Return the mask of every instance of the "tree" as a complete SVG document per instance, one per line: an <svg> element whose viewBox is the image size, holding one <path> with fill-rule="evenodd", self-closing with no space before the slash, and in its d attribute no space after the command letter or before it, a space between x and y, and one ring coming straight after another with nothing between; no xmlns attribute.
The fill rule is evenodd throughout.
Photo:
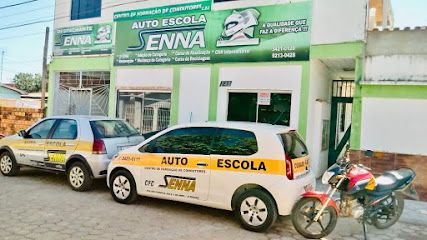
<svg viewBox="0 0 427 240"><path fill-rule="evenodd" d="M13 83L15 84L18 89L28 92L37 92L41 90L41 87L42 77L39 73L34 75L30 73L20 73L15 75L13 79Z"/></svg>

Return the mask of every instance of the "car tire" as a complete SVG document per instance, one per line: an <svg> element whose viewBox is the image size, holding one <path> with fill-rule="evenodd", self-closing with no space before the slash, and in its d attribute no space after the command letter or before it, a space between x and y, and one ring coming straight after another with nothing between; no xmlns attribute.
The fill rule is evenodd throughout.
<svg viewBox="0 0 427 240"><path fill-rule="evenodd" d="M89 171L83 162L74 162L70 167L67 174L69 183L72 189L76 191L85 191L89 190L92 186L93 182L93 179L92 179Z"/></svg>
<svg viewBox="0 0 427 240"><path fill-rule="evenodd" d="M135 201L137 198L136 186L135 181L132 175L127 171L123 170L119 170L112 175L110 179L110 190L111 194L115 201L116 201L123 204L129 204Z"/></svg>
<svg viewBox="0 0 427 240"><path fill-rule="evenodd" d="M267 230L273 226L276 221L278 216L278 212L276 204L274 200L271 195L264 191L259 189L249 189L238 196L234 209L235 214L242 227L250 231L258 232L262 232Z"/></svg>
<svg viewBox="0 0 427 240"><path fill-rule="evenodd" d="M18 165L14 156L14 155L7 151L0 155L0 170L3 175L8 176L14 176L18 174L20 169L19 165Z"/></svg>

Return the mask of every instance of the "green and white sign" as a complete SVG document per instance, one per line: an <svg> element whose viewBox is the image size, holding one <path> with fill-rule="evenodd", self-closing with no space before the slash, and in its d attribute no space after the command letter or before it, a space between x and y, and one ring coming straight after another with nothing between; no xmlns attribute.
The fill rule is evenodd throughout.
<svg viewBox="0 0 427 240"><path fill-rule="evenodd" d="M87 25L72 27L65 28L55 29L54 38L55 43L53 51L53 56L72 55L80 55L103 54L112 54L112 46L113 28L112 23L107 23L105 24L101 24Z"/></svg>
<svg viewBox="0 0 427 240"><path fill-rule="evenodd" d="M312 5L310 1L232 10L212 11L210 7L211 1L193 3L115 13L113 18L117 23L116 43L114 58L114 65L180 64L199 63L241 62L276 61L309 61L311 16L311 9Z"/></svg>

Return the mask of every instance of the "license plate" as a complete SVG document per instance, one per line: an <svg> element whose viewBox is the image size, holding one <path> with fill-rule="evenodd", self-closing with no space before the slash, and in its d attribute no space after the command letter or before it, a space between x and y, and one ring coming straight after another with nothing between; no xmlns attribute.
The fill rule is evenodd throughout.
<svg viewBox="0 0 427 240"><path fill-rule="evenodd" d="M313 187L312 184L307 184L309 185L304 186L304 189L306 193L308 192L312 192L313 191Z"/></svg>

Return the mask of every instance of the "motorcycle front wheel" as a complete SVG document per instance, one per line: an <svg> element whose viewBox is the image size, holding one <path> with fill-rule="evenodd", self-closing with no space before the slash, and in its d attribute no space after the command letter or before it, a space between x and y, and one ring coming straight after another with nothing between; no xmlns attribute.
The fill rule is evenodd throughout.
<svg viewBox="0 0 427 240"><path fill-rule="evenodd" d="M294 226L298 233L307 238L314 239L319 239L328 235L333 231L336 225L337 221L337 213L335 209L331 206L326 207L326 208L318 220L317 222L313 220L320 209L321 209L322 205L319 199L310 197L304 197L297 202L294 207L292 211L292 222Z"/></svg>
<svg viewBox="0 0 427 240"><path fill-rule="evenodd" d="M394 192L388 197L379 203L379 209L372 218L372 223L376 228L380 229L384 229L388 228L397 222L402 214L404 206L404 198L402 193L398 192Z"/></svg>

